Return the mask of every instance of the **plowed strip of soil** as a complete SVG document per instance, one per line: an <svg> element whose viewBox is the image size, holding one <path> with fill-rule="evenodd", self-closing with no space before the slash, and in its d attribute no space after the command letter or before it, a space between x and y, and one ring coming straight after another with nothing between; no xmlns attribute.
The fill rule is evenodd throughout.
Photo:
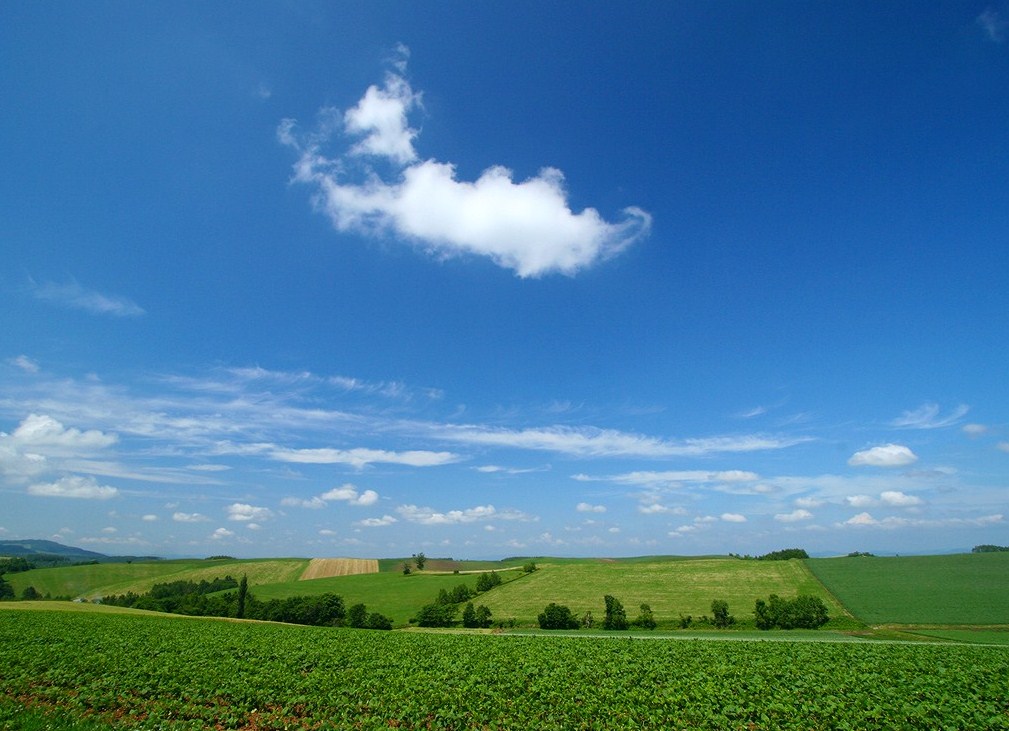
<svg viewBox="0 0 1009 731"><path fill-rule="evenodd" d="M378 559L334 558L313 558L298 580L305 580L361 574L375 573L379 571Z"/></svg>

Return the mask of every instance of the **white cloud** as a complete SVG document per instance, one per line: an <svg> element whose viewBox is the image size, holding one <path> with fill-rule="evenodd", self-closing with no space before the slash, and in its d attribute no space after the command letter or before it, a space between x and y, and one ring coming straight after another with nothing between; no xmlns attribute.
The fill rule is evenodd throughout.
<svg viewBox="0 0 1009 731"><path fill-rule="evenodd" d="M817 508L823 505L824 501L821 499L813 497L801 497L794 500L795 505L800 508Z"/></svg>
<svg viewBox="0 0 1009 731"><path fill-rule="evenodd" d="M374 463L397 464L418 467L438 466L458 461L458 455L448 452L435 452L415 450L400 452L360 448L348 450L340 450L328 448L306 449L273 448L269 454L274 460L291 463L316 464L348 464L359 469Z"/></svg>
<svg viewBox="0 0 1009 731"><path fill-rule="evenodd" d="M963 518L955 517L936 519L930 519L895 517L889 517L878 520L868 513L864 511L841 524L841 526L870 527L886 529L914 528L980 527L1004 523L1004 517L1001 513L971 518Z"/></svg>
<svg viewBox="0 0 1009 731"><path fill-rule="evenodd" d="M613 256L647 234L651 224L651 215L636 207L625 208L621 222L607 223L593 207L575 213L569 206L562 172L547 166L534 177L514 183L511 171L499 165L490 166L473 182L458 180L454 164L418 159L413 143L418 133L409 126L408 115L421 101L401 72L387 74L383 88L371 85L357 105L340 118L333 110L323 110L319 132L299 140L293 120L285 120L278 129L279 141L296 149L301 156L295 166L294 180L317 187L316 203L330 218L336 229L374 234L389 232L439 257L469 254L485 257L525 278L557 272L570 275ZM327 159L321 147L337 131L341 121L345 134L360 138L341 158ZM380 158L393 167L394 173L385 179L362 158Z"/></svg>
<svg viewBox="0 0 1009 731"><path fill-rule="evenodd" d="M206 516L199 513L174 512L172 518L176 522L190 523L207 522L211 520Z"/></svg>
<svg viewBox="0 0 1009 731"><path fill-rule="evenodd" d="M977 437L986 433L988 429L987 425L976 423L969 423L962 426L962 431L970 437Z"/></svg>
<svg viewBox="0 0 1009 731"><path fill-rule="evenodd" d="M443 513L435 511L428 507L419 507L415 505L402 505L397 508L397 512L407 521L428 525L445 525L469 523L494 519L526 521L534 519L521 511L511 510L498 511L493 505L479 506L462 510L451 510Z"/></svg>
<svg viewBox="0 0 1009 731"><path fill-rule="evenodd" d="M789 513L776 514L774 517L775 521L790 523L808 520L813 518L813 515L809 510L798 508Z"/></svg>
<svg viewBox="0 0 1009 731"><path fill-rule="evenodd" d="M849 458L848 464L852 466L899 467L905 466L917 461L918 457L906 446L894 444L886 444L857 452Z"/></svg>
<svg viewBox="0 0 1009 731"><path fill-rule="evenodd" d="M220 540L232 537L235 535L234 532L222 527L215 530L211 536L211 540Z"/></svg>
<svg viewBox="0 0 1009 731"><path fill-rule="evenodd" d="M683 515L687 512L684 508L677 506L667 506L657 502L651 503L641 503L637 508L639 513L647 515L659 515L664 514Z"/></svg>
<svg viewBox="0 0 1009 731"><path fill-rule="evenodd" d="M130 299L124 297L105 295L95 291L86 289L74 280L64 285L50 282L39 284L32 281L31 286L32 295L37 299L68 308L82 310L93 314L106 315L117 317L136 317L144 315L145 311Z"/></svg>
<svg viewBox="0 0 1009 731"><path fill-rule="evenodd" d="M80 455L110 446L118 441L118 436L95 430L81 431L75 428L67 428L51 416L32 413L21 422L10 437L18 446L44 452L48 455Z"/></svg>
<svg viewBox="0 0 1009 731"><path fill-rule="evenodd" d="M227 507L227 519L233 521L238 521L242 522L251 521L259 521L266 520L272 517L273 513L270 509L263 507L257 507L249 504L239 503L234 503Z"/></svg>
<svg viewBox="0 0 1009 731"><path fill-rule="evenodd" d="M573 456L592 457L626 456L645 457L697 457L722 453L738 453L780 449L810 441L810 438L760 435L750 435L698 438L673 441L642 435L592 427L553 426L531 429L513 430L475 425L436 425L431 428L437 438L470 444L557 452Z"/></svg>
<svg viewBox="0 0 1009 731"><path fill-rule="evenodd" d="M99 485L95 479L90 477L68 476L51 483L40 483L29 485L27 493L37 496L103 500L112 498L117 496L119 491L115 487Z"/></svg>
<svg viewBox="0 0 1009 731"><path fill-rule="evenodd" d="M845 498L845 502L850 506L855 508L870 507L877 504L877 500L867 495L853 495Z"/></svg>
<svg viewBox="0 0 1009 731"><path fill-rule="evenodd" d="M900 491L885 491L880 494L880 499L883 504L894 507L908 507L921 505L922 501L919 497L906 494Z"/></svg>
<svg viewBox="0 0 1009 731"><path fill-rule="evenodd" d="M940 406L931 402L911 411L906 411L899 417L891 421L891 425L898 428L931 429L948 427L958 422L969 411L969 407L963 404L959 405L950 413L944 416L940 416Z"/></svg>
<svg viewBox="0 0 1009 731"><path fill-rule="evenodd" d="M146 514L142 516L141 520L145 522L157 522L160 518L154 514Z"/></svg>
<svg viewBox="0 0 1009 731"><path fill-rule="evenodd" d="M390 515L384 515L379 518L370 518L359 521L355 524L364 527L382 527L394 524L394 523L398 522L396 518Z"/></svg>
<svg viewBox="0 0 1009 731"><path fill-rule="evenodd" d="M722 520L727 522L740 523L747 522L747 519L744 515L736 513L724 513L720 516Z"/></svg>
<svg viewBox="0 0 1009 731"><path fill-rule="evenodd" d="M997 10L989 7L984 10L975 20L982 29L989 40L998 43L1004 42L1006 28L1009 27L1009 21L1004 20Z"/></svg>
<svg viewBox="0 0 1009 731"><path fill-rule="evenodd" d="M281 500L281 505L287 507L299 507L311 509L320 509L326 506L326 501L316 495L310 499L304 499L292 497L286 497Z"/></svg>
<svg viewBox="0 0 1009 731"><path fill-rule="evenodd" d="M34 374L39 372L40 368L38 364L27 356L25 355L20 355L7 361L14 366L27 373Z"/></svg>
<svg viewBox="0 0 1009 731"><path fill-rule="evenodd" d="M318 533L323 536L330 537L338 535L336 531L329 529L321 529Z"/></svg>
<svg viewBox="0 0 1009 731"><path fill-rule="evenodd" d="M603 505L594 505L584 502L577 503L576 509L578 512L601 513L607 512L607 508Z"/></svg>
<svg viewBox="0 0 1009 731"><path fill-rule="evenodd" d="M360 494L355 486L348 483L332 489L320 496L322 500L329 501L343 501L356 506L368 506L372 505L378 501L379 497L378 493L369 489Z"/></svg>
<svg viewBox="0 0 1009 731"><path fill-rule="evenodd" d="M996 446L997 449L1004 452L1009 452L1009 442L999 442Z"/></svg>

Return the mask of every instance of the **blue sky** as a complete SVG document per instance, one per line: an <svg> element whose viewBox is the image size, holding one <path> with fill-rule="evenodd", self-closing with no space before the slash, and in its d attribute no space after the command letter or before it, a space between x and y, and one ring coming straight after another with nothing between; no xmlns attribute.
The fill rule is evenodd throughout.
<svg viewBox="0 0 1009 731"><path fill-rule="evenodd" d="M815 554L933 552L1009 543L1009 254L1009 5L1003 2L773 3L36 3L6 3L0 11L0 196L0 538L50 538L108 553L261 556L455 556L757 553L798 545Z"/></svg>

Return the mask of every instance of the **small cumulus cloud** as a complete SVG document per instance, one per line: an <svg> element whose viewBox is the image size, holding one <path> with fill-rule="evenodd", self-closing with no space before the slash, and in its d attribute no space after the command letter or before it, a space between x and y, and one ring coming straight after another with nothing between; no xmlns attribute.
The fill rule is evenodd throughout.
<svg viewBox="0 0 1009 731"><path fill-rule="evenodd" d="M798 508L788 513L775 514L774 520L787 523L798 522L812 519L813 515L809 510Z"/></svg>
<svg viewBox="0 0 1009 731"><path fill-rule="evenodd" d="M396 509L401 517L407 521L427 525L445 525L469 523L494 519L528 521L535 519L530 516L518 510L507 510L499 511L492 505L481 506L460 510L452 510L445 512L439 512L427 507L419 507L415 505L402 505Z"/></svg>
<svg viewBox="0 0 1009 731"><path fill-rule="evenodd" d="M157 522L160 518L154 514L146 514L142 516L141 520L145 522Z"/></svg>
<svg viewBox="0 0 1009 731"><path fill-rule="evenodd" d="M885 491L880 494L880 501L885 505L896 507L911 507L921 505L922 501L919 497L906 494L900 491Z"/></svg>
<svg viewBox="0 0 1009 731"><path fill-rule="evenodd" d="M849 458L848 464L852 466L868 466L892 468L905 466L914 463L918 458L909 447L895 444L886 444L857 452Z"/></svg>
<svg viewBox="0 0 1009 731"><path fill-rule="evenodd" d="M360 492L357 487L349 483L331 489L324 493L307 499L294 497L287 497L281 500L281 505L289 507L298 507L312 509L321 509L333 502L343 502L356 506L369 506L375 504L380 498L378 493L370 489Z"/></svg>
<svg viewBox="0 0 1009 731"><path fill-rule="evenodd" d="M227 507L227 519L233 521L245 522L250 521L259 521L266 520L272 517L273 513L270 509L242 503L235 503Z"/></svg>
<svg viewBox="0 0 1009 731"><path fill-rule="evenodd" d="M211 536L211 540L221 540L229 538L235 536L234 532L222 527L215 530Z"/></svg>
<svg viewBox="0 0 1009 731"><path fill-rule="evenodd" d="M198 513L174 512L172 518L174 522L191 523L208 522L210 519L205 515Z"/></svg>
<svg viewBox="0 0 1009 731"><path fill-rule="evenodd" d="M576 212L570 208L563 173L547 166L534 176L516 183L510 169L492 164L474 181L459 180L455 164L420 158L413 146L419 132L409 124L410 113L421 107L421 94L414 91L405 77L405 49L401 49L395 72L387 72L383 86L371 85L357 104L342 115L333 109L322 110L318 132L299 136L294 120L284 120L278 130L278 140L299 152L293 180L317 188L316 203L338 230L377 235L389 233L441 258L468 254L485 257L523 277L537 277L556 272L571 275L616 255L649 232L652 217L639 207L624 208L621 221L607 222L593 207ZM327 157L322 145L340 131L356 141L337 159ZM380 161L393 167L394 175L385 180L371 164Z"/></svg>
<svg viewBox="0 0 1009 731"><path fill-rule="evenodd" d="M602 505L595 505L585 502L579 502L576 507L576 511L580 512L595 513L603 513L607 512L607 508Z"/></svg>
<svg viewBox="0 0 1009 731"><path fill-rule="evenodd" d="M382 517L368 518L357 522L356 525L364 527L383 527L391 525L398 522L396 518L390 515L383 515Z"/></svg>
<svg viewBox="0 0 1009 731"><path fill-rule="evenodd" d="M978 437L983 435L988 431L988 427L986 425L977 423L969 423L962 426L962 431L967 435L971 437Z"/></svg>
<svg viewBox="0 0 1009 731"><path fill-rule="evenodd" d="M720 517L722 521L734 523L742 523L747 522L747 518L744 515L736 513L731 513L725 512Z"/></svg>
<svg viewBox="0 0 1009 731"><path fill-rule="evenodd" d="M687 511L683 507L677 506L669 506L656 502L646 502L639 505L637 509L639 513L646 515L661 515L665 514L678 515L685 515Z"/></svg>

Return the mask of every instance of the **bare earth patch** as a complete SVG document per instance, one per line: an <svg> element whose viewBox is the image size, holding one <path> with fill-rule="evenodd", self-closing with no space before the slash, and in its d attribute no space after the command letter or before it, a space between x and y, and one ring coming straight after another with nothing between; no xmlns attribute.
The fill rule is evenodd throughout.
<svg viewBox="0 0 1009 731"><path fill-rule="evenodd" d="M379 569L378 559L334 558L313 558L298 580L305 580L361 574L378 573Z"/></svg>

